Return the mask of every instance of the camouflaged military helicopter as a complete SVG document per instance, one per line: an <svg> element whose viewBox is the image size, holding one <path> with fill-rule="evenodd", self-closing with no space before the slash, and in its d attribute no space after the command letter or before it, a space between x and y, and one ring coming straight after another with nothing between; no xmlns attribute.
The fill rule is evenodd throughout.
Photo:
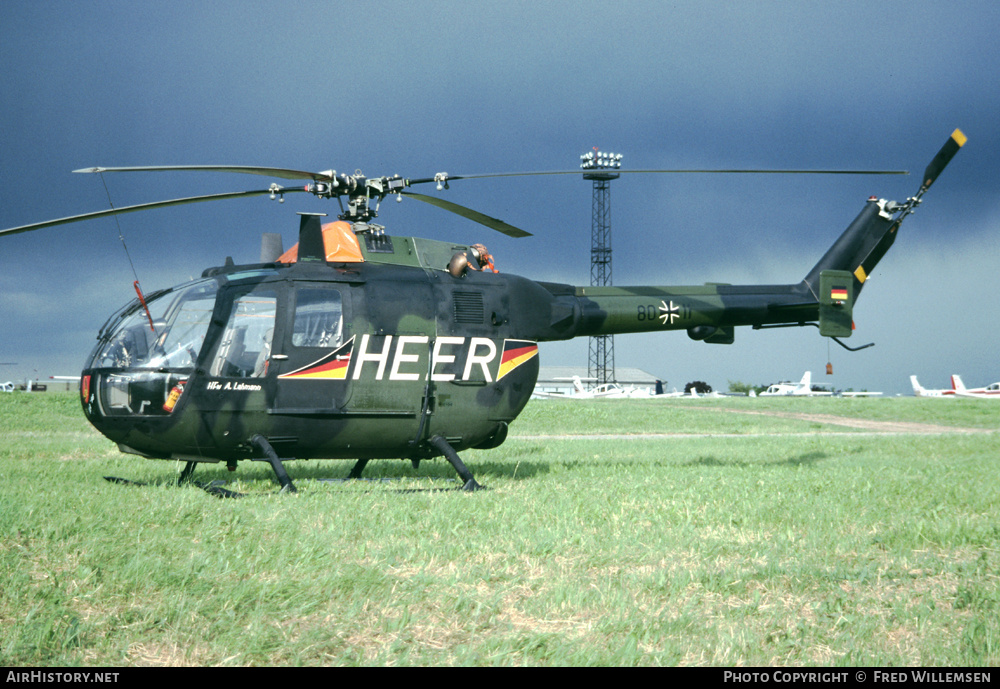
<svg viewBox="0 0 1000 689"><path fill-rule="evenodd" d="M486 247L388 235L372 222L385 196L408 196L458 214L516 238L529 233L468 208L409 190L414 186L504 175L446 175L415 179L269 168L220 166L91 168L77 172L213 170L308 181L304 188L286 188L274 183L265 189L149 203L64 218L0 231L7 235L102 216L201 201L304 192L341 202L340 220L324 224L317 214L301 214L298 244L284 252L279 235L265 235L259 264L212 267L192 282L142 295L113 314L101 329L81 377L81 401L86 418L123 451L148 458L186 461L180 480L187 480L198 462L269 461L283 492L296 490L282 463L289 459L354 459L349 478L359 478L368 460L386 458L421 460L444 455L460 475L465 491L480 487L457 453L468 448L495 448L506 440L509 425L527 404L538 375L538 343L591 335L682 330L695 340L718 344L733 344L736 325L763 328L813 325L827 338L851 336L852 308L873 268L895 241L897 229L966 140L957 129L926 169L918 193L901 204L873 197L822 258L797 285L584 287L542 282L495 271ZM576 171L519 174L581 174Z"/></svg>

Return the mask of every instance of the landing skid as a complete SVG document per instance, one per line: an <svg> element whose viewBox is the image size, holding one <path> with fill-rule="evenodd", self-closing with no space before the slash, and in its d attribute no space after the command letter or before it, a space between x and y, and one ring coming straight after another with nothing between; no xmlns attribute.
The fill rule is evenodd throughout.
<svg viewBox="0 0 1000 689"><path fill-rule="evenodd" d="M282 460L267 439L258 434L253 436L250 441L252 445L261 451L264 457L252 457L251 461L268 461L281 487L281 492L297 493L297 489L284 468ZM485 489L475 479L458 454L445 438L438 434L428 440L429 444L446 458L456 471L463 482L462 490L470 492ZM197 463L189 460L180 474L177 484L191 483L216 496L228 498L243 497L244 495L221 487L226 482L218 480L210 483L194 482L191 478ZM361 479L361 475L369 460L360 458L352 468L346 479L324 479L333 482ZM105 479L114 483L128 485L148 485L145 483L106 475ZM420 460L413 460L414 468L418 466Z"/></svg>
<svg viewBox="0 0 1000 689"><path fill-rule="evenodd" d="M432 447L442 453L457 472L464 483L462 490L471 491L484 489L484 487L477 483L471 473L452 446L441 435L436 435L428 440ZM352 468L346 480L351 479L361 479L361 475L369 460L365 459L359 459ZM411 460L415 469L419 466L420 459Z"/></svg>
<svg viewBox="0 0 1000 689"><path fill-rule="evenodd" d="M185 480L183 481L178 481L178 485L188 483L204 490L209 494L224 498L234 498L245 497L245 494L229 490L221 487L227 482L220 480L216 480L209 482L201 482ZM147 482L139 481L111 476L104 476L105 480L119 485L142 486L152 485Z"/></svg>

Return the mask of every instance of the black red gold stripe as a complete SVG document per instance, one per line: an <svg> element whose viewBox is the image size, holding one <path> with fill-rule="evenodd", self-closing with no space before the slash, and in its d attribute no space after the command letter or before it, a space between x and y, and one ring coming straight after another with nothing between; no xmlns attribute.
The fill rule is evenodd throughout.
<svg viewBox="0 0 1000 689"><path fill-rule="evenodd" d="M342 380L346 379L353 349L354 338L348 341L329 354L302 368L278 376L279 379L316 380Z"/></svg>
<svg viewBox="0 0 1000 689"><path fill-rule="evenodd" d="M505 340L499 370L496 379L498 381L526 362L537 356L538 350L537 345L534 341L514 340Z"/></svg>

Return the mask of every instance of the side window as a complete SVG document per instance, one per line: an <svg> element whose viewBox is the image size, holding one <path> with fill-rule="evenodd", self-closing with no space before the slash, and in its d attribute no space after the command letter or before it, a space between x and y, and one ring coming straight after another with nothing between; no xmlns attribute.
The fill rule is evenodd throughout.
<svg viewBox="0 0 1000 689"><path fill-rule="evenodd" d="M243 295L235 300L216 356L210 371L211 375L221 377L261 377L266 374L267 362L270 355L274 330L277 298L274 291L261 291Z"/></svg>
<svg viewBox="0 0 1000 689"><path fill-rule="evenodd" d="M335 288L297 288L292 337L292 344L297 347L314 347L331 348L339 346L342 342L343 322L341 293Z"/></svg>

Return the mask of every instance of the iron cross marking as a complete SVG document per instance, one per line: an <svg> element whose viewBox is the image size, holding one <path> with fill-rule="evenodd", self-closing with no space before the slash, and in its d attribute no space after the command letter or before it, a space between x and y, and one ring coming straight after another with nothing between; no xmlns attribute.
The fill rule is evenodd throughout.
<svg viewBox="0 0 1000 689"><path fill-rule="evenodd" d="M659 318L662 319L664 325L673 324L674 320L679 317L680 306L674 304L672 300L670 301L669 306L665 301L661 300L661 304L659 307L660 314Z"/></svg>

